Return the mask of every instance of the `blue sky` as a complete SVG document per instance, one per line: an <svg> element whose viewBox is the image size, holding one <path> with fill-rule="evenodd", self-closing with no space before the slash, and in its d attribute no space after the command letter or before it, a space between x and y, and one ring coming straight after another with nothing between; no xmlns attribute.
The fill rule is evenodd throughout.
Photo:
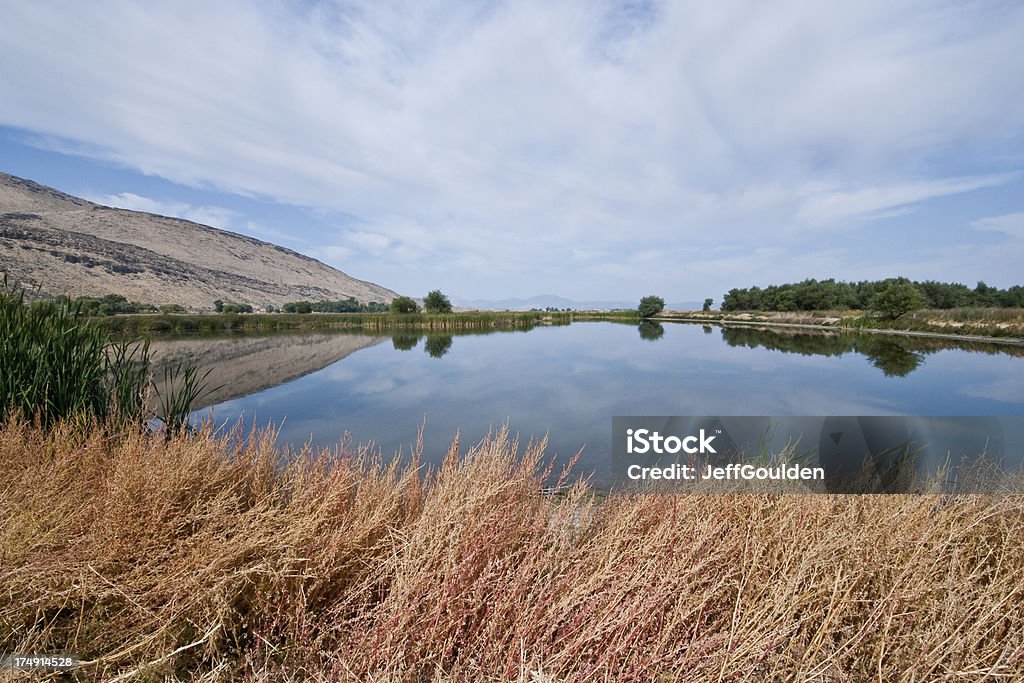
<svg viewBox="0 0 1024 683"><path fill-rule="evenodd" d="M417 296L436 286L458 298L498 298L552 293L579 299L633 299L654 292L674 302L720 297L728 288L817 277L852 279L904 276L1006 286L1020 283L1024 256L1024 75L1018 49L1024 42L1024 3L866 0L859 2L483 2L127 2L6 2L0 31L0 169L106 204L181 216L291 247L357 276Z"/></svg>

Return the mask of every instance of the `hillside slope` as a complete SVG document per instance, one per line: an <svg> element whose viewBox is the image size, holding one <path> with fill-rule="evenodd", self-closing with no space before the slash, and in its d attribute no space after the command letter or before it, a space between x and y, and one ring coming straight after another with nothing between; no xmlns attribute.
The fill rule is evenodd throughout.
<svg viewBox="0 0 1024 683"><path fill-rule="evenodd" d="M0 268L10 279L32 288L39 287L42 295L100 296L115 293L146 304L179 304L193 310L211 309L215 299L251 304L256 308L300 300L335 300L353 297L362 302L390 302L396 293L379 285L353 278L312 258L266 242L181 219L102 206L8 174L0 173Z"/></svg>

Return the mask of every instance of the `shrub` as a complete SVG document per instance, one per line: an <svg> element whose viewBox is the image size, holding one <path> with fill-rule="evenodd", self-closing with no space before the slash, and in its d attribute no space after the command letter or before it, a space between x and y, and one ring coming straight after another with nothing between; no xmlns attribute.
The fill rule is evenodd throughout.
<svg viewBox="0 0 1024 683"><path fill-rule="evenodd" d="M109 294L102 297L78 297L71 302L71 306L79 313L90 316L108 316L120 314L148 313L157 312L156 306L135 301L129 301L123 295ZM59 297L57 302L63 304L69 301L67 297Z"/></svg>
<svg viewBox="0 0 1024 683"><path fill-rule="evenodd" d="M642 298L638 307L638 312L642 318L646 318L654 316L661 312L664 309L665 303L663 298L657 296L651 295Z"/></svg>
<svg viewBox="0 0 1024 683"><path fill-rule="evenodd" d="M391 312L395 313L404 314L415 313L419 312L419 307L415 301L411 297L405 296L400 296L393 299L391 303Z"/></svg>
<svg viewBox="0 0 1024 683"><path fill-rule="evenodd" d="M439 290L433 290L427 294L424 300L424 309L429 313L452 313L452 305L448 297Z"/></svg>
<svg viewBox="0 0 1024 683"><path fill-rule="evenodd" d="M911 311L924 307L925 301L917 287L907 280L889 280L881 285L874 296L871 303L872 309L893 320Z"/></svg>

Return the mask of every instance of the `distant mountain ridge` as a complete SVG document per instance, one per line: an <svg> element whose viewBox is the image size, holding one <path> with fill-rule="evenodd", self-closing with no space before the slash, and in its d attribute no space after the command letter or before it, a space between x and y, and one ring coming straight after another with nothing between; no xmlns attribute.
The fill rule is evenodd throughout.
<svg viewBox="0 0 1024 683"><path fill-rule="evenodd" d="M393 290L350 276L315 259L274 244L186 220L103 206L15 176L0 172L0 269L12 280L44 296L100 296L119 293L132 300L150 304L178 304L193 310L211 309L215 300L252 304L256 308L302 300L337 300L352 297L361 302L389 302L397 295Z"/></svg>

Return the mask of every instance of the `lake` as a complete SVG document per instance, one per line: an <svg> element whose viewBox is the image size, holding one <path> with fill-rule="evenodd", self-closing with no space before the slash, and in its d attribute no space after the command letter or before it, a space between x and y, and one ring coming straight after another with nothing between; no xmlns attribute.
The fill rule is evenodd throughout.
<svg viewBox="0 0 1024 683"><path fill-rule="evenodd" d="M160 363L188 361L211 370L210 385L219 386L193 415L197 419L211 417L217 423L277 424L280 444L335 445L347 433L354 443L371 442L386 455L410 448L421 425L425 425L425 459L436 463L459 431L463 449L506 421L522 440L549 435L548 453L565 459L583 448L580 466L602 484L611 458L611 417L617 415L823 416L890 415L1006 416L1024 414L1024 348L990 344L961 344L932 339L674 324L627 325L607 322L578 322L570 325L476 334L403 332L385 336L346 332L321 332L154 341L153 351Z"/></svg>

